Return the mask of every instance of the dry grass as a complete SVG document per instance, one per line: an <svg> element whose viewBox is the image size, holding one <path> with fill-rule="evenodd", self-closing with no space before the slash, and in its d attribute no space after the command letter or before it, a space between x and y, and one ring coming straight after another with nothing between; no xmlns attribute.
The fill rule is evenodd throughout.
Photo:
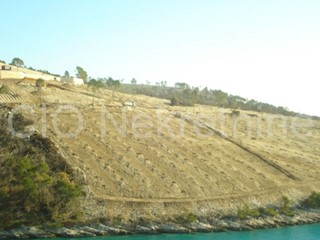
<svg viewBox="0 0 320 240"><path fill-rule="evenodd" d="M117 93L114 101L110 91L102 90L93 97L91 91L85 87L64 86L57 83L51 83L56 85L45 88L42 100L47 106L45 115L47 126L46 132L49 138L56 143L71 165L78 168L85 177L88 186L87 199L84 204L89 216L115 215L122 212L141 214L147 212L151 215L178 211L178 209L187 208L200 211L201 207L209 211L222 206L230 209L246 198L251 197L262 204L269 201L274 201L284 194L301 197L318 188L320 179L320 150L318 143L320 136L320 122L312 121L313 127L308 126L308 120L298 119L298 124L291 125L292 118L282 118L271 120L274 116L266 114L242 111L237 121L237 131L233 131L235 124L230 109L221 109L205 106L196 106L192 108L168 106L167 101L143 96L134 96ZM84 128L77 137L69 139L58 135L52 123L60 104L67 104L77 107L83 116ZM117 124L121 125L123 110L121 101L134 100L138 107L132 110L126 110L126 135L122 136L115 127L113 122L106 115L104 124L101 114L106 108ZM78 127L76 114L63 110L59 115L57 126L63 133L74 133ZM172 115L175 111L182 113L195 121L203 123L225 134L234 142L229 141L205 128L199 128ZM31 93L32 87L15 86L16 90L23 97L23 101L39 102ZM234 144L235 142L254 152L293 175L299 180L293 179L253 154ZM42 110L37 104L34 108L37 113L39 133L41 132L40 121ZM144 116L136 123L144 127L132 128L132 123L138 116ZM167 119L172 132L160 127ZM313 132L310 136L298 136L298 133ZM101 127L105 125L105 136L101 135ZM172 205L158 206L164 202ZM282 122L286 120L286 127L282 127ZM145 204L136 209L138 203ZM100 198L99 207L95 205ZM183 134L179 129L184 126ZM248 134L251 125L252 133ZM148 137L140 137L148 133ZM200 138L197 129L202 134ZM198 205L191 205L196 201Z"/></svg>

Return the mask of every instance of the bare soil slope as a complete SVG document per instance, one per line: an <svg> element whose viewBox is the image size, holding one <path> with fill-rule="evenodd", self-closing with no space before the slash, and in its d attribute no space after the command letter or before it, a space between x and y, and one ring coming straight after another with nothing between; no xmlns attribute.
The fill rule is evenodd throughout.
<svg viewBox="0 0 320 240"><path fill-rule="evenodd" d="M106 90L94 91L85 87L75 87L51 82L40 94L36 94L36 87L27 84L10 85L11 90L17 95L13 102L30 103L35 112L36 124L35 128L54 142L73 169L78 178L86 184L83 206L88 217L97 217L123 215L130 218L139 215L151 217L157 215L169 215L184 211L207 213L234 210L244 202L256 205L275 203L284 195L297 199L304 197L313 190L319 190L320 176L320 122L304 119L241 111L240 115L233 115L231 110L205 106L196 106L192 108L169 106L168 101L149 97L127 95ZM135 101L136 108L123 107L122 102ZM0 101L9 102L2 99L0 95Z"/></svg>

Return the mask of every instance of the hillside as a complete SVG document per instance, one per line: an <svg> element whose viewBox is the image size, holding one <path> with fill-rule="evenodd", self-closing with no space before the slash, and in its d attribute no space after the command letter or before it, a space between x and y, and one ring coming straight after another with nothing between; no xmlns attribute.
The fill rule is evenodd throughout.
<svg viewBox="0 0 320 240"><path fill-rule="evenodd" d="M49 74L46 72L39 70L35 70L24 67L18 67L13 65L5 64L1 62L0 63L0 79L4 79L17 80L27 79L34 80L41 78L47 80L58 80L61 78L57 75ZM6 70L2 71L1 69L3 65L4 66L11 67L11 70L7 71Z"/></svg>
<svg viewBox="0 0 320 240"><path fill-rule="evenodd" d="M81 200L86 218L117 216L133 219L142 216L149 218L166 215L171 216L181 212L195 212L200 214L229 212L234 211L244 203L259 206L278 202L284 194L294 200L300 199L310 194L313 190L320 190L320 149L318 144L320 137L320 121L246 111L240 111L239 115L230 109L198 105L192 107L170 106L169 101L140 95L129 95L116 92L114 97L110 90L93 91L84 86L76 87L54 82L49 83L39 95L35 86L24 83L17 85L3 80L0 85L5 84L9 86L11 92L7 94L0 94L0 103L15 107L25 103L29 104L35 112L35 129L49 139L57 148L59 153L72 168L75 176L85 184L85 197ZM137 103L135 108L123 107L121 103L131 101ZM27 119L32 117L30 108L22 113ZM79 130L79 134L71 135Z"/></svg>

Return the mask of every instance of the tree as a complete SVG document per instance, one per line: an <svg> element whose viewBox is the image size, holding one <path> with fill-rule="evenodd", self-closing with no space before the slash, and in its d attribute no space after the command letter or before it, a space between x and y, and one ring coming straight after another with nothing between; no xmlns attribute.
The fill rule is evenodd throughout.
<svg viewBox="0 0 320 240"><path fill-rule="evenodd" d="M112 83L112 87L114 90L118 90L120 88L121 84L119 80L114 80L113 85Z"/></svg>
<svg viewBox="0 0 320 240"><path fill-rule="evenodd" d="M66 71L65 70L64 77L69 78L70 76L70 75L68 71Z"/></svg>
<svg viewBox="0 0 320 240"><path fill-rule="evenodd" d="M120 80L115 80L110 77L106 80L106 85L109 87L116 89L118 89L121 85L121 84Z"/></svg>
<svg viewBox="0 0 320 240"><path fill-rule="evenodd" d="M175 84L175 88L178 88L185 89L189 88L189 85L186 83L182 82L178 82L176 83Z"/></svg>
<svg viewBox="0 0 320 240"><path fill-rule="evenodd" d="M174 94L171 99L171 105L173 106L177 106L181 105L181 101L178 95L176 94Z"/></svg>
<svg viewBox="0 0 320 240"><path fill-rule="evenodd" d="M0 187L0 229L7 228L18 225L26 224L27 225L37 225L45 222L50 223L59 223L59 218L63 220L67 219L76 214L72 208L75 203L75 199L81 195L81 186L76 184L71 181L71 177L65 172L53 172L45 161L38 159L34 159L30 157L10 157L1 162L2 166L2 170L0 173L1 180Z"/></svg>
<svg viewBox="0 0 320 240"><path fill-rule="evenodd" d="M81 67L77 66L76 68L77 72L76 76L79 78L83 79L85 84L86 82L87 84L88 76L88 75L86 71Z"/></svg>
<svg viewBox="0 0 320 240"><path fill-rule="evenodd" d="M38 93L41 93L42 87L46 86L45 85L45 81L44 80L40 78L41 79L37 79L36 82L36 86L38 90Z"/></svg>
<svg viewBox="0 0 320 240"><path fill-rule="evenodd" d="M193 105L198 102L199 98L199 92L200 92L199 88L195 87L197 88L193 88L191 95L192 105Z"/></svg>
<svg viewBox="0 0 320 240"><path fill-rule="evenodd" d="M161 83L161 86L166 87L167 86L167 82L165 81L161 81L160 85Z"/></svg>
<svg viewBox="0 0 320 240"><path fill-rule="evenodd" d="M115 91L119 89L121 85L121 84L120 80L113 80L110 76L106 81L106 83L107 87L111 88L113 92L113 100L114 98Z"/></svg>
<svg viewBox="0 0 320 240"><path fill-rule="evenodd" d="M99 79L97 80L93 78L89 77L89 81L87 86L90 91L91 89L92 93L92 97L93 97L92 101L92 105L94 104L95 96L96 92L99 92L99 89L105 87L105 83L104 83L103 79Z"/></svg>
<svg viewBox="0 0 320 240"><path fill-rule="evenodd" d="M102 79L99 79L97 80L93 78L92 77L88 83L88 85L93 86L97 88L101 88L105 87L105 84Z"/></svg>
<svg viewBox="0 0 320 240"><path fill-rule="evenodd" d="M226 107L228 103L228 94L220 90L217 90L213 91L213 93L216 99L216 101L218 105L218 106L222 107Z"/></svg>
<svg viewBox="0 0 320 240"><path fill-rule="evenodd" d="M134 77L131 81L131 85L132 84L136 85L137 83L137 81Z"/></svg>
<svg viewBox="0 0 320 240"><path fill-rule="evenodd" d="M40 88L45 86L45 82L44 79L40 79L42 78L36 80L36 87L40 87Z"/></svg>
<svg viewBox="0 0 320 240"><path fill-rule="evenodd" d="M13 65L19 67L24 66L24 61L21 59L16 57L15 59L14 57L11 63L11 65Z"/></svg>

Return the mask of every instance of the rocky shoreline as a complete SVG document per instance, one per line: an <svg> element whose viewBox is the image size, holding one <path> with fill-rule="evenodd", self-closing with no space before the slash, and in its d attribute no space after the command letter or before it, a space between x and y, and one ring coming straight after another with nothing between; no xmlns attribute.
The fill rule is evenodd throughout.
<svg viewBox="0 0 320 240"><path fill-rule="evenodd" d="M59 228L37 227L30 227L22 226L18 228L6 231L0 231L0 239L42 238L49 238L60 237L64 238L85 237L116 235L145 234L175 233L210 232L239 231L248 231L256 229L261 229L276 228L280 227L316 223L320 222L320 210L315 211L301 211L295 212L295 215L291 217L283 215L279 215L274 217L268 217L250 218L245 220L241 220L230 217L224 217L220 218L212 217L201 217L197 220L191 223L178 224L173 222L163 223L150 222L130 223L125 223L123 222L118 224L104 223L94 223L90 224Z"/></svg>

